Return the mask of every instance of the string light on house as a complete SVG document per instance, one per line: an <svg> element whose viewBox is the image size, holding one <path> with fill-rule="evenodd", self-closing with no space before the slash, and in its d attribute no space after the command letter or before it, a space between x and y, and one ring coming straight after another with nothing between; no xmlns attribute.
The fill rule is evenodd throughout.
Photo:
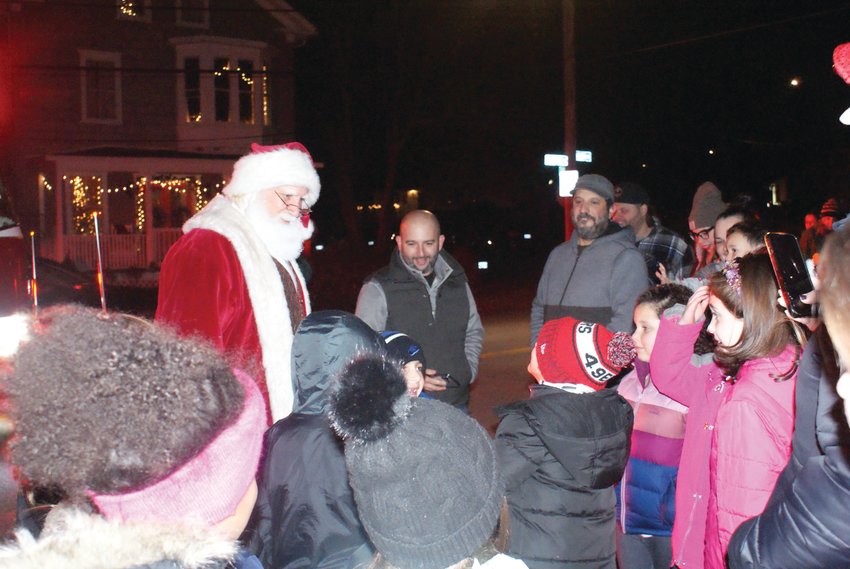
<svg viewBox="0 0 850 569"><path fill-rule="evenodd" d="M145 195L144 189L148 180L144 177L139 179L136 186L138 190L136 193L136 229L141 232L145 229ZM132 187L135 184L131 184Z"/></svg>
<svg viewBox="0 0 850 569"><path fill-rule="evenodd" d="M122 15L130 17L137 17L141 15L141 9L139 0L121 0L120 2L119 9Z"/></svg>

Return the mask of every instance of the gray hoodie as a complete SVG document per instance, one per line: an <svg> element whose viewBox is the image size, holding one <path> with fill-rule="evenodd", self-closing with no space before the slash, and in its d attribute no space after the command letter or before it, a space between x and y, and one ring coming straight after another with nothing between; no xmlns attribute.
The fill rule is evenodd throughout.
<svg viewBox="0 0 850 569"><path fill-rule="evenodd" d="M632 332L632 316L637 298L650 284L642 254L636 248L634 234L630 228L621 229L612 222L605 233L580 251L575 231L570 240L559 245L550 253L543 271L531 309L531 346L535 344L541 328L546 321L565 316L571 316L580 320L600 323L610 330Z"/></svg>

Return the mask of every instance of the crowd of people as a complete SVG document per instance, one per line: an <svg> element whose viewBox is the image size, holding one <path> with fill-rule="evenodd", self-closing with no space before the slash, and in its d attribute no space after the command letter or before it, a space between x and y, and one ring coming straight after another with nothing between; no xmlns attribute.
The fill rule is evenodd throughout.
<svg viewBox="0 0 850 569"><path fill-rule="evenodd" d="M184 224L184 234L164 260L155 321L67 305L2 322L4 330L20 332L14 341L0 342L0 367L16 430L9 449L21 483L18 532L0 548L0 567L182 568L376 567L438 569L449 567L627 569L847 568L850 564L850 544L844 518L850 504L850 406L841 402L850 392L850 224L842 225L839 199L824 204L811 255L813 286L803 301L822 307L813 317L793 318L780 304L780 286L763 242L767 228L746 205L728 203L710 181L697 188L689 218L691 243L660 223L646 188L591 173L578 178L570 207L575 233L549 254L530 311L530 398L496 408L500 420L493 438L467 413L471 385L476 378L485 332L462 266L447 252L437 216L421 209L405 214L388 266L364 278L355 314L337 310L311 311L308 285L298 259L314 228L309 215L322 189L309 152L299 143L258 147L236 162L232 179L219 196Z"/></svg>

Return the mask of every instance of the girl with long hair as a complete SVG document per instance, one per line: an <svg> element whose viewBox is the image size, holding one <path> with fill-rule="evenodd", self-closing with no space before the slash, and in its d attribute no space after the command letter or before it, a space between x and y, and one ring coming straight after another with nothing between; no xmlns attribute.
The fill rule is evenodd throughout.
<svg viewBox="0 0 850 569"><path fill-rule="evenodd" d="M768 256L761 254L751 254L726 264L691 296L681 316L663 317L655 342L666 349L653 351L650 361L652 379L661 392L689 408L676 496L676 516L672 538L674 564L689 568L723 568L726 550L733 531L745 520L760 513L790 455L794 416L793 398L799 348L795 340L794 325L775 304L778 290ZM712 319L707 329L717 342L715 354L692 362L693 344L700 331L706 310L710 311Z"/></svg>

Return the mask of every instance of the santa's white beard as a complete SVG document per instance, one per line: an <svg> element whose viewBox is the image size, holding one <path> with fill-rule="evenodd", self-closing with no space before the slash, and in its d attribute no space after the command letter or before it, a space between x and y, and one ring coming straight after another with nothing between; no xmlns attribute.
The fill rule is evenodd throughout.
<svg viewBox="0 0 850 569"><path fill-rule="evenodd" d="M311 219L306 228L302 225L301 220L283 212L277 216L270 216L258 200L254 200L246 208L244 212L252 227L266 247L269 253L280 262L293 261L300 255L303 249L303 242L310 238L315 228Z"/></svg>

